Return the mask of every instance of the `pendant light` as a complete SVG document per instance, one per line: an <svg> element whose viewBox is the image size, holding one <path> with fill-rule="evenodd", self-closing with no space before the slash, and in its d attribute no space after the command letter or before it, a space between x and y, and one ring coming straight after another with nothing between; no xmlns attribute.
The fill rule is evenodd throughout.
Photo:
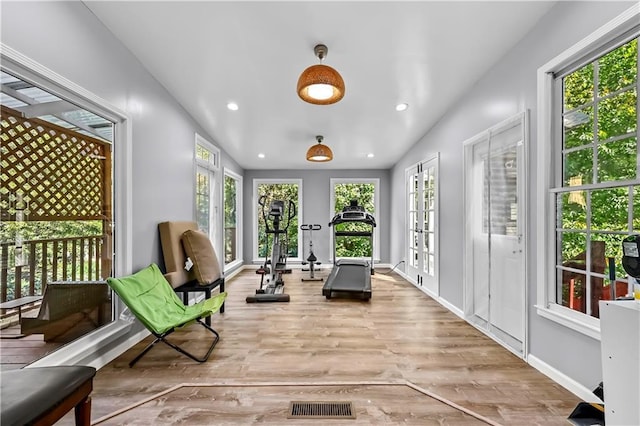
<svg viewBox="0 0 640 426"><path fill-rule="evenodd" d="M309 103L320 105L327 105L335 103L339 101L343 98L345 91L345 87L343 79L337 71L330 67L321 63L306 68L299 77L297 85L297 91L300 98ZM327 45L319 44L314 47L314 52L321 62L327 56L328 50Z"/></svg>
<svg viewBox="0 0 640 426"><path fill-rule="evenodd" d="M319 135L316 137L317 143L309 148L306 155L306 160L313 162L327 162L333 160L333 154L331 149L326 145L322 145L323 136Z"/></svg>

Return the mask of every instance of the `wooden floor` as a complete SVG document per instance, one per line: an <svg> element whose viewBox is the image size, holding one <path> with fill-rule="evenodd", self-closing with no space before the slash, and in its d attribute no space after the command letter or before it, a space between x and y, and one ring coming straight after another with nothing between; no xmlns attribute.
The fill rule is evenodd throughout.
<svg viewBox="0 0 640 426"><path fill-rule="evenodd" d="M281 410L269 405L283 399L337 401L354 398L361 403L354 406L361 424L481 424L444 404L435 404L433 399L402 388L375 388L368 397L367 387L347 384L368 382L393 383L407 381L503 425L567 425L566 418L578 402L577 398L441 306L395 274L385 275L380 269L373 278L373 298L368 302L338 299L326 300L321 294L322 282L301 282L302 271L286 276L286 291L291 297L291 303L245 304L245 297L254 292L259 280L252 271L245 271L229 281L226 312L213 317L213 326L221 333L221 340L206 364L197 364L165 345L157 345L131 369L127 364L150 340L145 340L98 371L94 384L92 414L94 421L127 406L183 383L195 385L160 397L102 424L353 424L354 420L288 420L284 417L267 417L266 413ZM174 334L175 342L200 353L206 350L208 335L202 327L194 325ZM259 387L260 384L317 385L301 389L284 386ZM66 416L64 422L73 423L72 417ZM234 384L232 390L220 385L226 384ZM428 415L421 414L424 407L428 407Z"/></svg>
<svg viewBox="0 0 640 426"><path fill-rule="evenodd" d="M0 369L4 371L22 368L55 351L67 343L95 330L97 322L97 310L90 315L78 314L71 315L66 321L59 322L62 331L55 340L45 341L43 334L22 335L20 326L16 316L7 327L0 330Z"/></svg>
<svg viewBox="0 0 640 426"><path fill-rule="evenodd" d="M42 334L36 334L20 337L20 325L15 325L0 331L2 337L0 340L0 369L7 370L19 369L53 352L64 344L63 343L49 342L45 342Z"/></svg>

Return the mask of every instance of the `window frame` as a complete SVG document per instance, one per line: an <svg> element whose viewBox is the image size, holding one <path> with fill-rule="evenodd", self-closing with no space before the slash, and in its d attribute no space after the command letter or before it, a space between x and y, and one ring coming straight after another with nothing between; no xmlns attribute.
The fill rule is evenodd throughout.
<svg viewBox="0 0 640 426"><path fill-rule="evenodd" d="M15 76L40 87L59 97L101 116L114 123L112 180L113 186L113 220L116 225L113 230L113 249L114 257L112 266L115 276L130 275L133 271L133 208L133 181L132 176L133 140L132 123L128 113L104 99L3 43L0 43L0 57L2 61L2 67ZM124 303L116 296L111 305L114 321L77 339L31 363L29 367L37 367L61 365L72 359L87 358L87 347L92 347L97 351L116 338L127 335L132 325L120 318L126 308ZM128 107L134 109L140 107L134 100L130 100Z"/></svg>
<svg viewBox="0 0 640 426"><path fill-rule="evenodd" d="M380 212L380 178L330 178L330 189L329 218L333 218L335 215L334 207L335 201L335 188L337 184L374 184L374 202L376 225L374 229L373 242L373 255L375 263L380 261L380 230L379 216ZM332 229L329 235L329 239L330 261L334 261L333 233Z"/></svg>
<svg viewBox="0 0 640 426"><path fill-rule="evenodd" d="M199 173L207 173L210 180L209 193L209 227L207 233L215 249L216 253L220 253L223 246L221 234L221 208L222 202L221 179L220 150L216 145L209 141L199 134L195 132L194 157L193 191L194 196L193 209L193 216L195 221L198 222L197 194L197 177ZM211 155L211 159L206 161L197 157L198 147L202 148Z"/></svg>
<svg viewBox="0 0 640 426"><path fill-rule="evenodd" d="M537 300L535 305L538 315L600 341L600 320L556 303L556 199L555 183L558 173L562 174L561 165L557 163L562 149L555 145L558 120L556 114L559 101L556 80L557 74L566 72L568 68L577 68L601 56L613 47L619 45L628 33L639 31L640 5L636 4L539 68L537 72L537 113L538 117L537 130L538 139L537 160L538 167L536 224L537 228Z"/></svg>
<svg viewBox="0 0 640 426"><path fill-rule="evenodd" d="M258 188L260 184L298 184L298 198L296 206L297 212L297 217L300 223L300 218L304 217L302 204L303 196L303 179L295 178L253 178L252 213L252 231L253 235L252 242L252 262L255 264L260 264L264 262L264 259L258 256L259 231L258 230L258 219L260 212L258 204ZM302 262L303 251L302 232L298 232L298 239L297 243L298 249L298 257L288 257L287 261Z"/></svg>
<svg viewBox="0 0 640 426"><path fill-rule="evenodd" d="M224 259L225 257L224 245L226 242L224 238L223 239L222 263L224 264L224 272L235 269L243 264L243 249L242 238L243 199L243 176L238 174L231 170L225 167L223 176L225 180L228 176L229 177L235 180L236 184L236 251L236 259L230 263L226 264ZM223 193L223 200L222 205L224 206L226 201L224 198L224 190ZM223 230L224 228L224 216L223 218Z"/></svg>

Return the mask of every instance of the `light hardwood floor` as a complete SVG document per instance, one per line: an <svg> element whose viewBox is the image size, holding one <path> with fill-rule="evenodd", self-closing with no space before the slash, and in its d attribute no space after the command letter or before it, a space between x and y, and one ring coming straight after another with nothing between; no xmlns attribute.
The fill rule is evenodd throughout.
<svg viewBox="0 0 640 426"><path fill-rule="evenodd" d="M322 282L300 282L303 272L297 271L285 278L285 290L291 297L290 303L246 304L245 297L255 291L260 277L247 270L227 282L228 295L226 313L214 315L213 324L222 338L207 363L198 364L163 344L157 345L131 369L127 364L150 340L145 340L98 371L94 384L92 416L94 420L182 383L210 385L229 383L233 388L210 386L183 388L108 420L105 424L321 424L313 420L288 420L269 404L275 400L332 400L355 399L359 424L483 424L443 404L400 386L372 387L352 385L348 383L407 381L504 425L542 425L567 424L567 417L579 399L535 370L395 274L385 275L381 269L373 278L373 298L368 302L344 299L326 300L321 294ZM173 335L174 340L199 354L206 350L206 332L201 326L194 325ZM260 387L261 384L337 384L333 386L297 387ZM322 420L322 424L354 424L354 420ZM243 383L250 384L245 388L236 386Z"/></svg>

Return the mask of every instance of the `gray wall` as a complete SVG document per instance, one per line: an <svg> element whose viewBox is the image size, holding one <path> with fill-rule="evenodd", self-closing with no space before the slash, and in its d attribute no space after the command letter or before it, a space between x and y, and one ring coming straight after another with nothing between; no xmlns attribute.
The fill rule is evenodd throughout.
<svg viewBox="0 0 640 426"><path fill-rule="evenodd" d="M631 6L633 2L559 2L556 6L540 20L536 27L504 57L462 98L441 119L394 167L391 174L391 204L398 206L404 202L404 172L406 167L435 152L441 152L440 173L441 190L440 195L440 274L441 298L463 310L463 273L461 265L463 249L463 151L462 144L465 140L515 114L526 110L530 111L529 181L527 186L529 211L535 213L537 172L536 165L536 73L538 68ZM601 379L600 342L538 316L534 308L538 278L536 272L536 237L535 214L529 217L529 240L527 261L530 266L528 278L529 316L529 353L590 389L594 389ZM396 207L391 214L391 262L395 264L404 257L404 211Z"/></svg>
<svg viewBox="0 0 640 426"><path fill-rule="evenodd" d="M253 179L302 179L303 195L303 217L299 218L299 223L317 223L322 225L322 230L313 234L314 254L326 265L331 256L329 245L332 237L331 230L327 225L331 219L329 212L330 194L330 178L376 178L380 180L379 194L380 198L379 205L380 211L375 215L380 237L375 243L379 246L380 259L381 263L388 263L390 258L390 234L389 219L391 214L390 193L390 179L388 170L307 170L285 170L281 171L267 170L246 170L244 175L243 200L244 215L243 222L244 260L246 264L251 264L252 260L253 234L253 212L258 203L253 197ZM304 258L308 253L307 232L304 243Z"/></svg>
<svg viewBox="0 0 640 426"><path fill-rule="evenodd" d="M251 262L252 184L253 178L303 178L304 222L328 223L329 181L331 177L379 177L381 182L381 210L378 215L381 234L380 244L382 262L395 264L404 257L404 170L411 164L436 152L441 152L440 175L442 183L440 233L441 261L440 265L441 297L462 309L462 270L460 266L463 229L462 194L462 141L520 111L529 110L531 119L529 205L535 212L536 176L536 69L627 8L633 3L585 2L559 2L531 33L526 37L462 98L402 159L391 171L245 171L223 152L222 165L244 175L244 262ZM193 218L193 160L194 131L212 140L164 89L81 2L2 2L2 42L101 97L130 114L133 125L133 257L134 270L161 259L156 226L159 221ZM599 342L541 318L529 307L530 353L589 388L594 387L601 378ZM318 255L324 260L328 258L328 233L314 237ZM534 301L537 279L535 268L531 268L528 278L530 300ZM536 242L532 239L528 247L528 264L536 266ZM535 224L531 223L528 229L530 236L535 236Z"/></svg>
<svg viewBox="0 0 640 426"><path fill-rule="evenodd" d="M162 266L157 223L168 220L191 220L194 216L193 166L195 131L215 143L153 77L145 70L141 64L95 17L81 2L12 2L2 1L1 39L3 43L104 99L130 115L133 132L132 184L133 198L133 231L132 264L134 271L155 261ZM221 165L241 174L243 170L226 153L222 152Z"/></svg>

